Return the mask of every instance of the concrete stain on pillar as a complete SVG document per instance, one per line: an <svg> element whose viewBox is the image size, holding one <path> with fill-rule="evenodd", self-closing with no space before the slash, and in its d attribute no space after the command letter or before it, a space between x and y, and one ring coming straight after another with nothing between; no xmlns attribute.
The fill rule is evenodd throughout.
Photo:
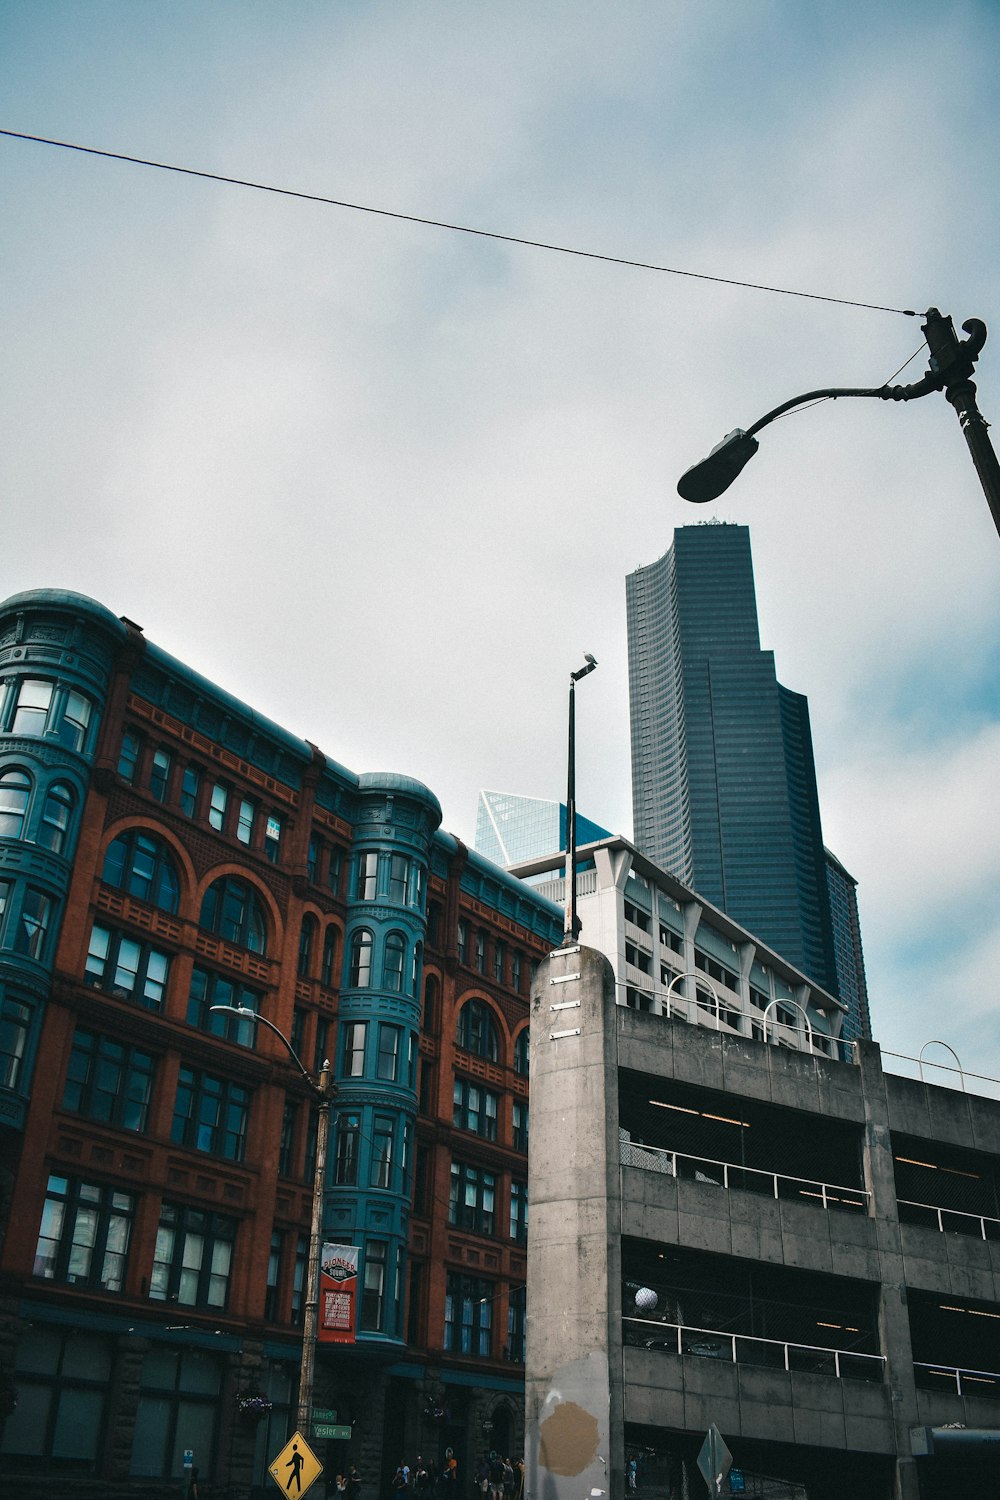
<svg viewBox="0 0 1000 1500"><path fill-rule="evenodd" d="M553 1475L576 1476L589 1466L596 1456L599 1442L599 1427L597 1418L576 1403L569 1401L561 1404L539 1426L539 1463Z"/></svg>

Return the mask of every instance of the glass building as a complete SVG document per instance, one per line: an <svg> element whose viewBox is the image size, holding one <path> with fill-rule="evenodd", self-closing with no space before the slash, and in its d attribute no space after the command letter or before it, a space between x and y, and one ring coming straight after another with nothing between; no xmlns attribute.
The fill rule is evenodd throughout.
<svg viewBox="0 0 1000 1500"><path fill-rule="evenodd" d="M773 653L760 648L749 528L716 522L677 528L671 548L657 561L632 573L626 580L634 830L636 845L650 858L713 902L827 989L860 1006L865 984L860 942L842 944L838 963L827 859L823 844L807 699L777 682ZM869 1035L866 1002L853 1018L860 1034Z"/></svg>
<svg viewBox="0 0 1000 1500"><path fill-rule="evenodd" d="M493 862L505 868L520 862L563 850L566 845L566 806L561 802L481 789L478 807L475 848ZM611 836L608 831L578 813L576 818L577 846Z"/></svg>

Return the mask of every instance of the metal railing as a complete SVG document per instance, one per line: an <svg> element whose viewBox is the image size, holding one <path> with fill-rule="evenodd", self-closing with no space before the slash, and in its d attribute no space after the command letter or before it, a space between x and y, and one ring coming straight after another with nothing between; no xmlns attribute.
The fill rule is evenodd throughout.
<svg viewBox="0 0 1000 1500"><path fill-rule="evenodd" d="M953 1232L973 1236L977 1234L984 1240L1000 1240L1000 1220L993 1217L906 1200L897 1200L899 1209L915 1210L930 1218L940 1232ZM914 1223L927 1223L927 1217L908 1216L900 1213L901 1222Z"/></svg>
<svg viewBox="0 0 1000 1500"><path fill-rule="evenodd" d="M727 1190L736 1187L781 1199L804 1197L818 1200L823 1209L867 1213L869 1196L866 1190L828 1184L820 1180L802 1178L710 1159L620 1139L621 1164L721 1186Z"/></svg>
<svg viewBox="0 0 1000 1500"><path fill-rule="evenodd" d="M959 1396L979 1396L989 1398L1000 1398L1000 1373L918 1362L914 1366L917 1385L924 1389L941 1389L941 1379L953 1386ZM967 1385L973 1389L966 1390Z"/></svg>
<svg viewBox="0 0 1000 1500"><path fill-rule="evenodd" d="M630 1346L717 1359L798 1373L832 1374L837 1379L852 1378L880 1384L884 1377L885 1356L859 1353L741 1334L631 1317L624 1317L625 1343Z"/></svg>

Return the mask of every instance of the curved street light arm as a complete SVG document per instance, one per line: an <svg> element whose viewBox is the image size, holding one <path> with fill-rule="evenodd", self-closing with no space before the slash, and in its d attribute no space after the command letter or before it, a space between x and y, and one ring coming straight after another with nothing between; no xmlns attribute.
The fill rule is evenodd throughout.
<svg viewBox="0 0 1000 1500"><path fill-rule="evenodd" d="M746 436L751 437L777 418L799 405L824 399L835 399L847 397L862 397L887 399L890 388L884 386L876 388L827 388L808 392L786 401L766 414L746 430ZM898 397L894 399L910 399Z"/></svg>
<svg viewBox="0 0 1000 1500"><path fill-rule="evenodd" d="M318 1084L308 1071L289 1040L281 1030L266 1017L247 1007L239 1007L223 1005L213 1005L209 1009L214 1012L234 1014L258 1024L263 1024L276 1035L283 1044L292 1060L311 1089L321 1100L325 1098L329 1090L328 1068L330 1064L325 1060L321 1076L321 1080Z"/></svg>

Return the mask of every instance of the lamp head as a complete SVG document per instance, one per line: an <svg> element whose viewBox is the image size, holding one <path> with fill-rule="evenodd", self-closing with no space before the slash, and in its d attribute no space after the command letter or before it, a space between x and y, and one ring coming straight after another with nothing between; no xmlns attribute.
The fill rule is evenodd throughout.
<svg viewBox="0 0 1000 1500"><path fill-rule="evenodd" d="M716 499L727 489L759 447L757 439L742 429L735 429L713 448L707 457L687 470L678 482L677 489L682 498L695 503L703 503Z"/></svg>

